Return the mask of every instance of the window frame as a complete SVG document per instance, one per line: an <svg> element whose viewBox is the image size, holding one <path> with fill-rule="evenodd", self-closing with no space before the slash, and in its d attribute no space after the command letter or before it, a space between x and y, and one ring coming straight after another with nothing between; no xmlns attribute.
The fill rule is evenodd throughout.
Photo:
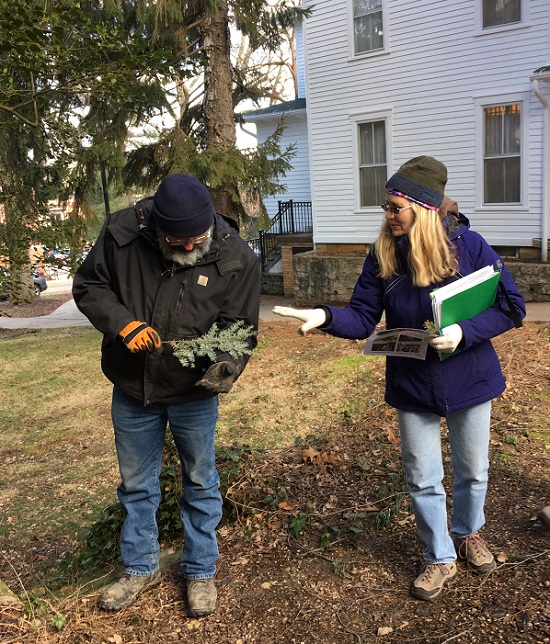
<svg viewBox="0 0 550 644"><path fill-rule="evenodd" d="M392 112L391 108L386 108L380 110L350 114L350 124L352 131L353 176L354 209L354 213L361 214L372 214L380 217L382 212L379 203L372 206L361 206L360 158L360 126L369 123L382 121L385 125L384 131L385 135L386 159L386 179L389 178L389 174L390 170L393 166L392 131Z"/></svg>
<svg viewBox="0 0 550 644"><path fill-rule="evenodd" d="M356 52L355 47L355 23L354 4L353 0L348 0L348 14L349 18L348 31L349 53L349 60L356 60L370 57L374 57L389 53L390 49L389 44L389 33L388 0L382 0L381 13L382 11L383 33L383 46L378 49L370 51Z"/></svg>
<svg viewBox="0 0 550 644"><path fill-rule="evenodd" d="M528 0L520 0L521 8L521 20L517 22L503 24L486 27L483 26L483 0L479 0L476 4L475 19L475 35L480 36L498 32L525 28L530 26L529 6L530 4Z"/></svg>
<svg viewBox="0 0 550 644"><path fill-rule="evenodd" d="M527 166L529 151L529 92L518 91L485 96L479 96L475 98L476 119L475 128L477 145L476 146L476 182L475 207L476 211L491 212L527 211L529 207L528 199L529 195L528 186ZM521 138L520 145L520 201L507 203L484 203L485 190L485 108L504 106L514 104L520 104L520 134Z"/></svg>

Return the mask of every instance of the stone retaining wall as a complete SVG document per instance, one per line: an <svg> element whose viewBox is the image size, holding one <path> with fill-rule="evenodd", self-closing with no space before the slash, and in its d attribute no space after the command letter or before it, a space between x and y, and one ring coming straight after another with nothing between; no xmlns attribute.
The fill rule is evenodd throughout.
<svg viewBox="0 0 550 644"><path fill-rule="evenodd" d="M261 281L261 293L265 295L276 295L280 296L284 295L283 274L277 274L263 273Z"/></svg>
<svg viewBox="0 0 550 644"><path fill-rule="evenodd" d="M355 283L362 269L364 257L352 256L328 256L315 251L296 254L293 259L294 267L294 301L297 306L313 306L322 303L340 305L348 302ZM550 263L534 262L522 262L515 260L506 260L506 264L515 279L516 283L526 302L543 302L550 301Z"/></svg>

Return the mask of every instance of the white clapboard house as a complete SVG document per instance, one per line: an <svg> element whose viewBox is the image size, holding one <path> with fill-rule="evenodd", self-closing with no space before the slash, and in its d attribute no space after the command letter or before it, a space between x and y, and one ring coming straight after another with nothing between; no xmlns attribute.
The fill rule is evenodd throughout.
<svg viewBox="0 0 550 644"><path fill-rule="evenodd" d="M450 173L446 191L489 243L506 256L546 260L550 225L550 0L305 0L302 5L312 7L312 14L299 25L296 34L300 84L298 100L248 114L246 118L256 124L259 142L273 131L281 114L286 113L285 141L296 143L297 151L293 169L286 177L287 192L266 203L270 216L276 214L279 200L311 201L313 246L321 253L335 254L364 249L375 240L382 220L385 181L405 160L424 153L445 162Z"/></svg>

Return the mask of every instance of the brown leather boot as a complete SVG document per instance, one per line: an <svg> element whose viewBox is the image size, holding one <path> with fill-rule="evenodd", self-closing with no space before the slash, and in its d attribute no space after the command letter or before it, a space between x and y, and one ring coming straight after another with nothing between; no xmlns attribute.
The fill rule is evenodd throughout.
<svg viewBox="0 0 550 644"><path fill-rule="evenodd" d="M139 576L126 574L120 579L109 586L103 593L99 599L98 604L101 609L112 611L118 611L130 605L143 590L159 582L161 577L160 571L157 571L149 576Z"/></svg>
<svg viewBox="0 0 550 644"><path fill-rule="evenodd" d="M202 617L210 614L215 611L217 604L217 590L212 578L205 579L189 580L187 583L187 612L190 617Z"/></svg>

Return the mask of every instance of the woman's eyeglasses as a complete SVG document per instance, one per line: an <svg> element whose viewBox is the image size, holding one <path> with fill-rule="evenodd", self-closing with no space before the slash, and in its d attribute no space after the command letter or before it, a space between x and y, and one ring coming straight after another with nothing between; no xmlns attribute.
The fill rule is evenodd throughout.
<svg viewBox="0 0 550 644"><path fill-rule="evenodd" d="M394 204L391 204L385 203L381 205L381 207L385 212L389 212L394 215L398 215L403 211L412 207L413 206L409 205L404 207L399 207Z"/></svg>

